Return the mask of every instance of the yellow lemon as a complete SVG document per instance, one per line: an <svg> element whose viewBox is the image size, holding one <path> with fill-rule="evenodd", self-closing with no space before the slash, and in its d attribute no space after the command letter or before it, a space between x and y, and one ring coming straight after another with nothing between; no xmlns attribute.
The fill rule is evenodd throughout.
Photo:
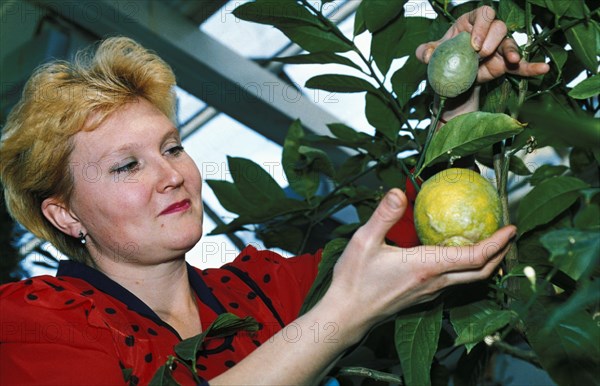
<svg viewBox="0 0 600 386"><path fill-rule="evenodd" d="M426 245L469 245L488 237L501 226L501 203L495 187L478 173L468 169L450 168L435 175L426 181L416 199L414 212L415 225L420 241Z"/></svg>

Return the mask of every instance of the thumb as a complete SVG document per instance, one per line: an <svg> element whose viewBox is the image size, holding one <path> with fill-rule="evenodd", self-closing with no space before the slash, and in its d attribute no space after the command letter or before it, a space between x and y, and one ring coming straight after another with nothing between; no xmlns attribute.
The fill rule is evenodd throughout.
<svg viewBox="0 0 600 386"><path fill-rule="evenodd" d="M407 207L407 203L408 201L405 194L399 189L391 189L377 207L372 215L365 225L362 227L365 234L374 241L383 242L386 235L395 223L401 219Z"/></svg>

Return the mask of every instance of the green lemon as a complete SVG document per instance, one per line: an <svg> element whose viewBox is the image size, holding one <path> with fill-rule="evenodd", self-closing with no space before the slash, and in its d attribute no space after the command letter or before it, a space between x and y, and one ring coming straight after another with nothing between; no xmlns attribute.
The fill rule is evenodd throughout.
<svg viewBox="0 0 600 386"><path fill-rule="evenodd" d="M428 78L430 85L439 96L453 98L469 89L476 79L479 64L478 59L478 55L471 45L471 35L467 32L462 32L454 37L441 43L434 51L430 59L427 70Z"/></svg>
<svg viewBox="0 0 600 386"><path fill-rule="evenodd" d="M501 203L495 187L478 173L468 169L450 168L435 175L426 181L417 197L414 210L415 225L420 241L426 245L455 245L459 246L473 244L493 234L501 226Z"/></svg>

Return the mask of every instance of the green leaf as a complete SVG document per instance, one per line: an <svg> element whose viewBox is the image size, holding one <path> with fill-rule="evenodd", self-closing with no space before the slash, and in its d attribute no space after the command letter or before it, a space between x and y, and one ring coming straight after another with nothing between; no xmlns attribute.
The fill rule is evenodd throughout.
<svg viewBox="0 0 600 386"><path fill-rule="evenodd" d="M271 25L278 27L304 26L309 25L324 29L325 27L319 19L305 8L295 2L275 0L260 0L246 3L239 6L232 12L236 17L247 21Z"/></svg>
<svg viewBox="0 0 600 386"><path fill-rule="evenodd" d="M366 2L361 2L358 7L355 14L354 25L353 34L355 37L361 34L367 30L365 21L364 16L364 9Z"/></svg>
<svg viewBox="0 0 600 386"><path fill-rule="evenodd" d="M336 179L340 184L347 180L354 177L362 172L365 168L369 162L370 158L363 154L358 154L347 158L344 162L339 168L336 174Z"/></svg>
<svg viewBox="0 0 600 386"><path fill-rule="evenodd" d="M581 208L573 220L574 226L580 229L593 229L600 230L600 206L595 204L587 204Z"/></svg>
<svg viewBox="0 0 600 386"><path fill-rule="evenodd" d="M169 368L169 365L161 365L157 370L153 377L148 384L151 386L181 386L173 377L172 372Z"/></svg>
<svg viewBox="0 0 600 386"><path fill-rule="evenodd" d="M401 17L396 20L384 28L373 34L371 42L371 54L381 73L385 75L388 71L392 62L396 57L398 43L401 42L407 27L404 22L405 18Z"/></svg>
<svg viewBox="0 0 600 386"><path fill-rule="evenodd" d="M295 253L302 247L302 243L304 239L305 232L297 227L284 224L279 224L260 229L257 231L259 238L263 241L266 248L278 248Z"/></svg>
<svg viewBox="0 0 600 386"><path fill-rule="evenodd" d="M285 199L286 195L284 191L273 178L273 177L257 164L250 160L244 158L228 157L228 164L233 179L240 194L249 202L255 206L264 206L266 203Z"/></svg>
<svg viewBox="0 0 600 386"><path fill-rule="evenodd" d="M421 62L413 56L410 56L404 65L394 73L391 79L392 87L400 106L404 107L408 102L426 76L427 67Z"/></svg>
<svg viewBox="0 0 600 386"><path fill-rule="evenodd" d="M223 313L218 316L209 327L207 337L223 337L232 335L240 331L249 331L251 332L258 331L259 327L259 323L251 316L242 317L229 313Z"/></svg>
<svg viewBox="0 0 600 386"><path fill-rule="evenodd" d="M436 305L420 312L399 315L395 321L395 340L396 350L398 354L406 383L406 385L411 386L415 385L422 386L431 385L430 372L433 359L436 352L441 329L443 304L438 302Z"/></svg>
<svg viewBox="0 0 600 386"><path fill-rule="evenodd" d="M183 340L174 346L174 350L179 358L187 362L191 362L193 370L196 368L196 359L202 344L207 337L222 337L232 335L240 331L258 331L259 325L255 319L249 316L242 318L230 313L223 313L218 316L203 332L195 336Z"/></svg>
<svg viewBox="0 0 600 386"><path fill-rule="evenodd" d="M575 280L579 280L584 274L588 272L600 262L600 238L597 231L587 231L575 229L560 229L544 234L540 239L541 243L550 253L550 260L557 267Z"/></svg>
<svg viewBox="0 0 600 386"><path fill-rule="evenodd" d="M329 31L325 31L320 28L313 26L303 26L299 27L284 28L282 31L288 38L308 52L319 52L323 51L340 52L346 52L352 49L352 46L342 39Z"/></svg>
<svg viewBox="0 0 600 386"><path fill-rule="evenodd" d="M230 212L241 214L251 214L255 212L252 207L252 206L241 194L234 183L218 180L206 180L207 183L214 192L221 205Z"/></svg>
<svg viewBox="0 0 600 386"><path fill-rule="evenodd" d="M547 8L553 13L554 13L557 18L559 18L563 16L571 5L572 1L556 0L545 0Z"/></svg>
<svg viewBox="0 0 600 386"><path fill-rule="evenodd" d="M423 168L431 164L450 159L452 157L462 157L473 154L482 149L495 143L519 133L523 130L523 125L506 114L498 114L482 112L474 112L465 114L452 119L446 124L434 135L432 139L424 161Z"/></svg>
<svg viewBox="0 0 600 386"><path fill-rule="evenodd" d="M498 80L484 84L483 88L485 91L483 104L480 110L482 111L494 113L504 113L510 105L515 103L517 99L517 95L509 81Z"/></svg>
<svg viewBox="0 0 600 386"><path fill-rule="evenodd" d="M313 77L306 81L305 87L313 89L320 89L328 91L345 93L366 92L364 91L373 92L377 92L374 86L366 80L352 76L346 75L335 75L328 74L324 75L318 75Z"/></svg>
<svg viewBox="0 0 600 386"><path fill-rule="evenodd" d="M395 57L399 58L408 55L414 56L417 47L421 44L434 40L431 33L432 20L425 17L402 17L401 21L404 25L404 32L400 41L396 46L396 53Z"/></svg>
<svg viewBox="0 0 600 386"><path fill-rule="evenodd" d="M335 173L333 165L327 153L322 150L313 147L305 146L300 146L298 149L299 154L304 157L305 161L309 167L313 170L323 173L330 177L334 177Z"/></svg>
<svg viewBox="0 0 600 386"><path fill-rule="evenodd" d="M406 181L406 176L400 166L395 162L393 162L388 165L380 165L377 169L377 175L387 188L391 188L396 187L404 189Z"/></svg>
<svg viewBox="0 0 600 386"><path fill-rule="evenodd" d="M376 128L378 132L382 134L391 141L395 142L397 136L402 125L394 113L390 105L380 97L379 94L367 93L365 97L366 101L365 113L367 120L372 126Z"/></svg>
<svg viewBox="0 0 600 386"><path fill-rule="evenodd" d="M345 65L361 70L361 68L351 60L345 57L336 54L331 52L316 52L311 54L306 54L284 57L279 57L271 59L272 61L276 61L289 64L328 64L332 63Z"/></svg>
<svg viewBox="0 0 600 386"><path fill-rule="evenodd" d="M301 308L299 315L302 315L312 308L321 298L325 293L329 287L332 278L334 266L346 247L348 240L346 239L335 239L327 243L322 253L322 257L318 267L318 273L309 291Z"/></svg>
<svg viewBox="0 0 600 386"><path fill-rule="evenodd" d="M517 213L517 224L520 235L549 222L573 204L578 199L580 190L589 187L586 183L577 178L562 176L553 178L544 181L535 187L520 201Z"/></svg>
<svg viewBox="0 0 600 386"><path fill-rule="evenodd" d="M547 371L554 381L561 385L594 385L598 383L598 368L600 368L600 330L590 314L584 311L571 314L570 318L552 327L548 327L548 316L553 314L562 307L564 303L547 297L540 297L527 312L521 310L522 318L525 324L527 339L538 356L543 368ZM515 302L517 306L521 302Z"/></svg>
<svg viewBox="0 0 600 386"><path fill-rule="evenodd" d="M589 23L579 23L565 31L565 35L575 54L587 69L594 74L598 74L598 62L597 58L599 42L600 28L594 20L589 20Z"/></svg>
<svg viewBox="0 0 600 386"><path fill-rule="evenodd" d="M522 30L525 26L525 12L520 6L516 4L514 0L504 0L498 3L498 18L504 21L507 27L509 32Z"/></svg>
<svg viewBox="0 0 600 386"><path fill-rule="evenodd" d="M506 310L502 310L495 302L488 300L483 300L452 308L450 311L450 320L457 334L455 342L455 346L465 345L468 353L478 343L482 341L485 337L494 333L508 324L515 315L512 311Z"/></svg>
<svg viewBox="0 0 600 386"><path fill-rule="evenodd" d="M532 173L522 159L517 156L512 156L510 157L509 162L509 171L510 171L517 175L523 176L527 175L531 175Z"/></svg>
<svg viewBox="0 0 600 386"><path fill-rule="evenodd" d="M559 326L561 322L567 321L572 318L574 314L582 312L588 307L600 303L600 280L590 280L578 284L580 284L577 290L567 301L557 308L549 315L547 323L544 329L548 331Z"/></svg>
<svg viewBox="0 0 600 386"><path fill-rule="evenodd" d="M544 164L537 168L532 176L529 181L532 186L537 186L542 182L551 178L562 175L568 170L568 167L563 165L554 165Z"/></svg>
<svg viewBox="0 0 600 386"><path fill-rule="evenodd" d="M546 5L546 1L544 0L525 0L528 2L535 5L545 8L547 7Z"/></svg>
<svg viewBox="0 0 600 386"><path fill-rule="evenodd" d="M573 89L569 91L568 95L575 99L583 99L590 98L596 96L600 93L600 73L590 77L577 84Z"/></svg>
<svg viewBox="0 0 600 386"><path fill-rule="evenodd" d="M384 27L402 13L406 0L363 0L363 16L367 28L370 32L375 33Z"/></svg>
<svg viewBox="0 0 600 386"><path fill-rule="evenodd" d="M304 134L300 121L296 119L289 128L284 144L282 158L283 168L290 186L298 194L308 199L313 197L320 183L319 173L309 168L303 168L299 166L303 162L299 150Z"/></svg>
<svg viewBox="0 0 600 386"><path fill-rule="evenodd" d="M562 73L562 69L566 62L568 58L568 54L564 47L559 46L551 44L552 45L544 46L544 48L549 57L551 61L556 67L560 75Z"/></svg>
<svg viewBox="0 0 600 386"><path fill-rule="evenodd" d="M350 143L357 144L362 142L366 140L370 140L371 138L370 136L364 133L359 132L352 128L344 124L340 123L333 123L327 125L327 126L333 135L342 140L346 141Z"/></svg>
<svg viewBox="0 0 600 386"><path fill-rule="evenodd" d="M587 115L580 111L566 110L559 105L552 105L544 103L527 103L521 108L521 113L524 120L534 123L540 130L539 134L564 141L566 144L580 146L586 148L600 148L600 120L591 116ZM568 126L569 130L565 130Z"/></svg>

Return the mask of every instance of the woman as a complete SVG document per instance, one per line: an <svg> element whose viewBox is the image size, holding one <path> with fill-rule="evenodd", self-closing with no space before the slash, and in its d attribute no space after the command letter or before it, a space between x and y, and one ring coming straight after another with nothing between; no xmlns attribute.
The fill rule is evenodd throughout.
<svg viewBox="0 0 600 386"><path fill-rule="evenodd" d="M261 325L257 333L209 339L198 354L196 371L211 384L310 384L316 382L331 362L349 347L358 342L374 324L410 306L433 299L446 286L488 278L503 257L516 228L508 225L476 246L467 248L420 247L405 249L385 245L384 239L390 228L402 217L408 201L403 193L395 188L386 195L368 222L356 232L336 265L332 284L322 300L311 310L298 318L298 310L316 274L319 255L284 259L271 252L246 248L234 262L220 269L196 270L185 263L185 254L200 240L202 225L201 175L190 157L185 153L173 121L175 76L162 60L128 39L117 38L104 41L91 61L77 64L57 63L44 66L31 77L21 100L9 117L3 133L0 170L8 208L17 221L70 256L72 261L62 262L56 277L44 276L1 287L0 384L146 384L173 351L174 344L200 333L222 312L254 316ZM478 81L482 83L508 72L529 76L546 72L547 65L521 62L515 42L505 38L505 24L493 19L492 8L484 7L461 17L443 39L468 29L482 59ZM457 104L444 118L476 109L477 92L465 102ZM418 47L417 56L426 63L438 41ZM192 383L190 372L181 365L173 371L179 382Z"/></svg>

